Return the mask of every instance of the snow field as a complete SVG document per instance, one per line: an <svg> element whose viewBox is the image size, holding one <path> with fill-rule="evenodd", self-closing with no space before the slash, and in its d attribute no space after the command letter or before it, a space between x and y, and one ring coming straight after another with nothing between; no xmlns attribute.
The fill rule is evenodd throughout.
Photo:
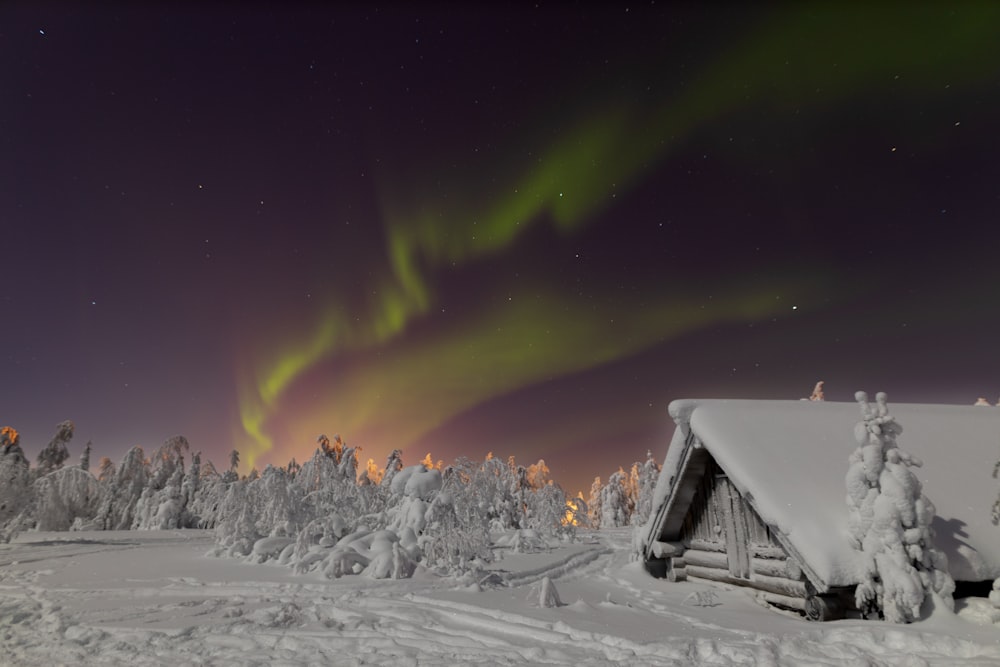
<svg viewBox="0 0 1000 667"><path fill-rule="evenodd" d="M740 665L971 665L1000 665L1000 631L942 613L905 627L860 620L817 624L761 606L746 590L715 587L699 582L671 583L650 578L638 563L629 561L629 529L583 533L580 542L535 553L507 553L491 566L496 576L483 583L435 575L420 567L409 580L380 580L352 576L329 581L317 573L298 574L276 563L256 564L204 556L213 543L210 531L158 531L24 534L12 544L0 546L0 653L10 665L390 665L712 665L726 667ZM555 585L563 606L540 606L539 591L546 576Z"/></svg>

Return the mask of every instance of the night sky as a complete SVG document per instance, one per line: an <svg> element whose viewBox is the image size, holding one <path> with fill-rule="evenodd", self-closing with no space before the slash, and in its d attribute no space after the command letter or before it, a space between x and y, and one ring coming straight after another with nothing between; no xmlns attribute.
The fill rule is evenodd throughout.
<svg viewBox="0 0 1000 667"><path fill-rule="evenodd" d="M32 459L64 419L75 421L74 460L86 441L116 462L132 444L151 450L177 433L222 467L234 446L242 452L242 469L310 457L319 433L338 434L381 465L392 448L403 448L405 461L513 455L524 465L543 457L567 492L654 452L661 461L673 426L666 404L684 397L801 398L825 379L827 400L851 400L855 390L887 391L891 402L970 403L1000 397L998 268L1000 255L1000 7L997 3L769 4L588 3L389 5L186 3L120 5L7 2L0 7L0 424L17 428Z"/></svg>

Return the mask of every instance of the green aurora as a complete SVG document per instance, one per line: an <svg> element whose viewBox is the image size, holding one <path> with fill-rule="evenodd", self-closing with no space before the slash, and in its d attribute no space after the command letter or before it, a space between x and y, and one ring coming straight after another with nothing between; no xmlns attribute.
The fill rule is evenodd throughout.
<svg viewBox="0 0 1000 667"><path fill-rule="evenodd" d="M748 110L816 109L834 115L839 106L878 87L892 86L915 99L946 86L975 86L984 63L1000 63L1000 48L992 29L1000 17L998 5L881 5L870 9L823 3L792 7L748 28L747 34L672 93L642 99L608 92L597 107L583 103L566 111L554 140L541 129L515 138L507 150L513 155L535 155L531 165L498 164L455 177L445 198L427 185L441 174L432 167L419 176L404 166L395 180L380 183L384 233L384 267L373 281L371 297L360 313L343 297L331 299L317 317L315 328L255 356L252 372L240 380L240 446L248 467L273 451L276 443L270 424L280 414L296 425L293 438L309 438L325 425L350 434L365 432L379 450L403 447L470 408L542 381L615 362L686 334L723 323L756 321L786 312L794 300L806 297L839 277L806 270L792 262L772 268L768 279L705 285L650 285L647 293L623 300L613 314L586 307L546 285L523 286L505 303L485 299L480 308L410 341L408 331L435 318L439 295L435 287L439 274L517 252L530 230L547 224L566 239L612 213L617 200L648 177L688 137ZM353 357L358 363L343 363L347 372L306 402L288 399L312 372ZM539 136L549 136L546 149L538 150ZM967 71L967 81L952 75Z"/></svg>

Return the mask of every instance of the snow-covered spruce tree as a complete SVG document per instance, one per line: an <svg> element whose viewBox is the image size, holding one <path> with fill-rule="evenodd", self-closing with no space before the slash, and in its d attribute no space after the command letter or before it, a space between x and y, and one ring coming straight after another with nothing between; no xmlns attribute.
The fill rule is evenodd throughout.
<svg viewBox="0 0 1000 667"><path fill-rule="evenodd" d="M591 487L589 497L587 502L589 521L591 528L596 529L601 528L602 521L601 510L601 492L603 487L601 479L598 475L594 480Z"/></svg>
<svg viewBox="0 0 1000 667"><path fill-rule="evenodd" d="M888 412L886 394L877 393L875 405L869 404L866 392L856 392L855 397L861 407L862 421L855 426L855 436L858 446L849 459L850 466L846 478L849 528L853 546L862 553L864 568L855 595L856 605L865 617L880 616L891 622L904 623L917 619L926 595L933 593L950 609L955 584L948 572L946 556L935 547L931 523L935 515L935 507L922 493L921 483L909 468L922 465L918 459L898 447L896 439L903 429Z"/></svg>
<svg viewBox="0 0 1000 667"><path fill-rule="evenodd" d="M9 542L21 529L17 520L23 508L30 503L30 498L32 494L31 473L29 464L19 444L19 433L14 429L6 426L0 429L0 543Z"/></svg>
<svg viewBox="0 0 1000 667"><path fill-rule="evenodd" d="M234 449L229 454L230 467L222 476L222 480L228 484L236 481L239 479L238 468L240 461L240 455L238 450Z"/></svg>
<svg viewBox="0 0 1000 667"><path fill-rule="evenodd" d="M825 401L825 397L823 388L825 383L822 380L817 382L809 399L811 401Z"/></svg>
<svg viewBox="0 0 1000 667"><path fill-rule="evenodd" d="M191 468L182 485L182 493L186 489L194 491L188 496L186 508L188 525L195 527L207 529L215 528L217 521L220 507L225 496L228 486L210 460L200 461L200 453L196 453L193 459Z"/></svg>
<svg viewBox="0 0 1000 667"><path fill-rule="evenodd" d="M82 453L80 459L80 468L86 471L89 471L90 463L90 458L92 447L92 442L88 440Z"/></svg>
<svg viewBox="0 0 1000 667"><path fill-rule="evenodd" d="M526 526L528 507L527 497L531 490L528 470L524 465L515 464L513 455L508 460L507 473L501 473L501 478L507 480L507 491L502 497L503 510L499 516L500 520L498 527L505 529L513 527L518 528ZM496 507L500 507L499 503Z"/></svg>
<svg viewBox="0 0 1000 667"><path fill-rule="evenodd" d="M149 483L155 490L163 489L177 470L184 471L184 454L190 450L190 445L184 436L178 435L167 439L156 451L151 458L151 475Z"/></svg>
<svg viewBox="0 0 1000 667"><path fill-rule="evenodd" d="M97 477L99 482L108 484L115 474L115 467L113 462L110 458L105 456L100 459L98 466L98 473Z"/></svg>
<svg viewBox="0 0 1000 667"><path fill-rule="evenodd" d="M148 483L149 477L149 464L145 458L143 449L139 446L134 446L126 452L112 479L107 482L102 497L102 501L97 513L96 524L106 530L126 530L131 528L136 512L136 508Z"/></svg>
<svg viewBox="0 0 1000 667"><path fill-rule="evenodd" d="M245 556L250 555L254 542L262 536L256 531L254 509L251 505L248 492L249 481L238 480L227 485L226 492L220 504L215 531L216 548L208 553L212 555Z"/></svg>
<svg viewBox="0 0 1000 667"><path fill-rule="evenodd" d="M49 444L39 453L36 463L35 477L41 477L61 467L69 456L67 445L73 436L75 427L72 421L66 420L56 426L56 432Z"/></svg>
<svg viewBox="0 0 1000 667"><path fill-rule="evenodd" d="M647 460L638 468L636 481L637 493L634 503L634 510L630 520L631 525L644 526L652 510L653 493L658 480L661 467L654 459L651 451L647 451Z"/></svg>
<svg viewBox="0 0 1000 667"><path fill-rule="evenodd" d="M188 495L181 490L185 481L184 454L190 451L190 445L184 436L173 436L165 441L153 454L146 485L139 497L134 513L131 528L135 530L159 530L194 527L188 516L187 509Z"/></svg>
<svg viewBox="0 0 1000 667"><path fill-rule="evenodd" d="M190 467L184 476L181 487L181 491L183 496L183 501L185 508L189 508L195 501L198 495L198 490L201 484L201 454L199 450L192 455L192 462ZM189 524L193 527L199 527L199 521L196 516L190 514L190 510L186 510L188 516L184 523Z"/></svg>
<svg viewBox="0 0 1000 667"><path fill-rule="evenodd" d="M398 449L394 449L387 458L387 462L381 480L381 484L388 487L391 483L392 479L403 467L402 451Z"/></svg>
<svg viewBox="0 0 1000 667"><path fill-rule="evenodd" d="M626 474L620 469L609 477L607 484L602 488L600 501L601 509L601 528L621 527L628 525L628 518L630 514L627 495L625 491L625 480Z"/></svg>

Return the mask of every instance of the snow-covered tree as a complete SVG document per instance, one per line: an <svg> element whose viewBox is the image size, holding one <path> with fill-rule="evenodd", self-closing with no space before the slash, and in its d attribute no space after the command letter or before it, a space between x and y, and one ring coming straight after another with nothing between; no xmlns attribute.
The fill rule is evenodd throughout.
<svg viewBox="0 0 1000 667"><path fill-rule="evenodd" d="M345 444L340 435L336 433L332 441L324 433L317 437L317 442L320 446L321 451L327 456L334 460L335 463L340 464L345 447Z"/></svg>
<svg viewBox="0 0 1000 667"><path fill-rule="evenodd" d="M634 502L634 510L629 522L633 525L644 525L652 511L653 495L656 484L658 480L661 467L653 458L652 452L647 450L647 460L638 467L636 483L637 490Z"/></svg>
<svg viewBox="0 0 1000 667"><path fill-rule="evenodd" d="M588 513L589 521L592 528L597 529L601 527L602 518L601 513L601 492L603 487L600 476L595 477L591 487L589 497L587 501Z"/></svg>
<svg viewBox="0 0 1000 667"><path fill-rule="evenodd" d="M393 477L403 468L402 451L398 449L394 449L388 457L380 483L387 486L391 483Z"/></svg>
<svg viewBox="0 0 1000 667"><path fill-rule="evenodd" d="M550 470L543 459L539 459L537 463L528 466L527 471L527 478L531 488L537 490L542 488L549 482Z"/></svg>
<svg viewBox="0 0 1000 667"><path fill-rule="evenodd" d="M809 399L811 401L825 401L825 398L823 389L824 385L824 381L821 380L817 382Z"/></svg>
<svg viewBox="0 0 1000 667"><path fill-rule="evenodd" d="M994 582L989 596L989 600L994 608L999 611L994 612L994 618L1000 618L1000 578L997 578ZM1000 524L1000 494L993 504L991 510L991 520L994 525ZM993 478L996 479L1000 473L1000 459L995 464L992 473Z"/></svg>
<svg viewBox="0 0 1000 667"><path fill-rule="evenodd" d="M509 462L505 463L489 454L483 462L475 462L463 457L447 468L446 473L452 493L459 494L458 485L468 490L468 495L461 495L459 505L464 497L478 506L478 511L486 520L492 530L500 531L515 527L524 527L524 519L526 512L526 504L525 495L529 489L524 467Z"/></svg>
<svg viewBox="0 0 1000 667"><path fill-rule="evenodd" d="M190 444L184 436L178 435L167 439L156 451L151 458L151 474L150 485L156 490L164 488L177 471L184 471L184 454L190 450Z"/></svg>
<svg viewBox="0 0 1000 667"><path fill-rule="evenodd" d="M90 473L76 466L57 469L44 476L37 479L34 484L34 493L36 500L33 519L36 530L47 531L60 531L69 530L77 520L81 521L84 527L89 527L98 511L102 497L100 484Z"/></svg>
<svg viewBox="0 0 1000 667"><path fill-rule="evenodd" d="M380 469L373 458L369 458L366 465L366 470L361 473L361 483L369 483L373 485L377 485L381 483L383 476L383 470Z"/></svg>
<svg viewBox="0 0 1000 667"><path fill-rule="evenodd" d="M491 542L485 519L479 512L468 512L470 503L464 503L449 492L437 492L425 512L424 522L425 526L419 538L419 543L425 564L429 567L454 573L464 572L476 564L485 564L492 559Z"/></svg>
<svg viewBox="0 0 1000 667"><path fill-rule="evenodd" d="M858 447L849 458L850 465L846 477L849 528L853 546L862 553L865 569L855 594L856 605L865 617L880 616L891 622L909 622L917 618L926 595L936 593L946 607L951 608L954 583L948 572L946 556L935 546L931 523L935 515L935 507L922 493L922 484L910 468L921 466L920 460L898 447L896 439L903 429L889 413L886 395L881 392L876 395L876 403L872 405L864 391L855 395L861 409L862 419L854 429Z"/></svg>
<svg viewBox="0 0 1000 667"><path fill-rule="evenodd" d="M200 453L196 453L193 457L191 467L182 485L182 493L187 494L186 517L186 524L192 527L205 528L216 528L219 510L226 493L228 486L210 460L201 461Z"/></svg>
<svg viewBox="0 0 1000 667"><path fill-rule="evenodd" d="M111 479L113 479L115 472L115 468L114 464L110 458L105 456L100 459L98 467L98 481L102 483L109 483Z"/></svg>
<svg viewBox="0 0 1000 667"><path fill-rule="evenodd" d="M73 436L75 427L72 421L67 420L60 423L56 426L56 432L49 444L38 454L36 465L35 477L41 477L61 467L69 456L67 445Z"/></svg>
<svg viewBox="0 0 1000 667"><path fill-rule="evenodd" d="M357 470L358 460L357 450L353 448L347 448L341 450L340 458L338 468L339 473L344 480L355 484L358 476ZM339 436L336 436L337 440L339 443Z"/></svg>
<svg viewBox="0 0 1000 667"><path fill-rule="evenodd" d="M628 525L630 512L628 504L628 499L625 488L626 474L621 468L610 476L606 485L601 489L600 512L601 528L620 527Z"/></svg>
<svg viewBox="0 0 1000 667"><path fill-rule="evenodd" d="M90 456L92 447L92 443L88 440L82 453L80 459L80 468L86 471L89 471L90 463Z"/></svg>
<svg viewBox="0 0 1000 667"><path fill-rule="evenodd" d="M142 498L150 477L149 464L146 460L143 449L137 445L126 452L112 480L106 485L96 519L97 525L107 530L126 530L131 528L136 514L136 506Z"/></svg>
<svg viewBox="0 0 1000 667"><path fill-rule="evenodd" d="M576 528L572 523L566 522L567 506L567 500L565 494L559 485L551 482L530 494L529 499L528 527L536 531L541 535L556 537L563 539L573 539Z"/></svg>
<svg viewBox="0 0 1000 667"><path fill-rule="evenodd" d="M31 503L32 490L30 466L19 444L19 433L14 429L6 426L0 429L0 542L5 543L14 537L21 529L18 519L23 509Z"/></svg>

